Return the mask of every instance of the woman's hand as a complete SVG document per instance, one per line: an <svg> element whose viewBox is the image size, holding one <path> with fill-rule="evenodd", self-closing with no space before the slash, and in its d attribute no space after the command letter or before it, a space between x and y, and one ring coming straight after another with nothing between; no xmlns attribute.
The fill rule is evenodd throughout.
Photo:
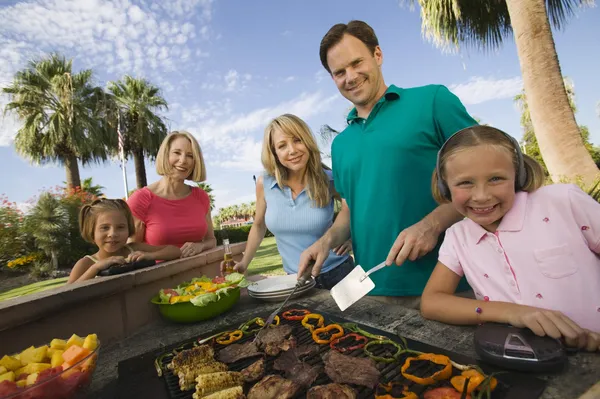
<svg viewBox="0 0 600 399"><path fill-rule="evenodd" d="M340 256L344 255L348 253L352 250L352 241L353 240L349 239L348 240L338 247L334 248L333 251L336 255Z"/></svg>
<svg viewBox="0 0 600 399"><path fill-rule="evenodd" d="M597 333L586 329L585 331L587 335L587 340L585 348L586 351L592 352L599 351L600 349L600 333Z"/></svg>
<svg viewBox="0 0 600 399"><path fill-rule="evenodd" d="M152 254L145 252L139 251L135 251L129 255L126 259L128 263L132 263L143 260L151 260L153 259Z"/></svg>
<svg viewBox="0 0 600 399"><path fill-rule="evenodd" d="M186 242L181 248L181 256L182 258L194 256L199 254L202 253L204 246L202 243L188 242Z"/></svg>
<svg viewBox="0 0 600 399"><path fill-rule="evenodd" d="M233 268L235 272L243 274L245 273L249 265L242 261L238 262L234 262L234 266ZM225 274L226 261L222 261L220 265L221 274Z"/></svg>
<svg viewBox="0 0 600 399"><path fill-rule="evenodd" d="M94 264L94 267L99 271L104 270L115 264L123 264L127 263L126 259L124 257L120 256L113 256L106 259L100 261Z"/></svg>
<svg viewBox="0 0 600 399"><path fill-rule="evenodd" d="M592 336L564 314L558 311L549 310L524 306L517 306L510 310L508 317L508 322L513 326L522 328L525 327L531 329L537 336L549 336L556 339L564 338L565 344L570 347L583 348L587 346L588 336L592 339L598 338L598 335ZM596 348L598 348L598 342L596 342Z"/></svg>

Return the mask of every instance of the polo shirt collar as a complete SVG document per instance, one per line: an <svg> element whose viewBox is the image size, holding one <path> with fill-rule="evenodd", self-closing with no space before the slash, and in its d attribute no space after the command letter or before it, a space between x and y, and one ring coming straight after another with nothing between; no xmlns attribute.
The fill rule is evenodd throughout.
<svg viewBox="0 0 600 399"><path fill-rule="evenodd" d="M497 231L512 231L514 232L522 230L527 208L528 192L518 192L515 196L514 202L512 207L504 216L497 229ZM487 230L471 220L467 218L466 221L468 228L468 233L473 244L477 245L488 232Z"/></svg>
<svg viewBox="0 0 600 399"><path fill-rule="evenodd" d="M390 85L382 97L377 104L382 103L386 101L391 101L399 99L401 91L401 89L394 85ZM347 117L347 123L349 124L358 119L359 119L356 108L353 108L350 112Z"/></svg>

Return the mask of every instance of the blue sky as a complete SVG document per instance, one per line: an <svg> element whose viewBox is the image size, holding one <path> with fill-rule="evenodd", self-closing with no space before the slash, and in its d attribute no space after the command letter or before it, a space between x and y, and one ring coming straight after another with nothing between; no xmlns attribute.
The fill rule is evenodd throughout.
<svg viewBox="0 0 600 399"><path fill-rule="evenodd" d="M386 83L406 87L435 83L446 85L462 99L471 114L520 138L519 112L511 99L521 90L520 70L514 42L510 38L499 51L483 53L470 49L454 55L445 54L422 38L418 8L412 11L391 0L375 2L367 9L363 0L343 0L296 2L281 1L181 0L156 2L139 0L75 0L21 1L0 2L0 87L10 81L14 73L33 57L54 50L73 58L75 69L92 68L99 86L128 74L144 77L160 87L171 108L166 112L171 130L188 130L198 138L207 160L208 182L213 186L218 207L254 200L253 175L261 172L260 152L263 129L269 119L287 111L304 118L316 133L325 122L341 129L349 104L341 96L320 64L318 53L319 41L332 24L361 18L375 28L384 54L384 74ZM563 74L574 81L578 109L577 120L590 128L592 141L600 145L600 119L596 113L596 105L600 98L600 76L597 71L600 58L600 9L586 7L561 31L554 35ZM15 152L12 142L19 123L8 116L0 120L0 189L10 200L22 203L38 193L40 189L61 184L65 179L64 168L57 165L33 166ZM82 178L92 176L109 197L124 197L122 174L117 159L107 163L80 168ZM136 184L133 163L129 161L127 169L130 190ZM149 183L158 179L153 164L146 162ZM0 107L6 103L6 98L0 98Z"/></svg>

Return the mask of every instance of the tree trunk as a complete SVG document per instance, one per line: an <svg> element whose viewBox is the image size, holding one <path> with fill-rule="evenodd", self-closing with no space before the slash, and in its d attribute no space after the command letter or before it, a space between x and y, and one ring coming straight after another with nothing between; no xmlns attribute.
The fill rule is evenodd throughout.
<svg viewBox="0 0 600 399"><path fill-rule="evenodd" d="M68 155L64 160L64 164L66 171L66 177L67 189L73 189L76 187L80 187L81 185L77 159L74 155Z"/></svg>
<svg viewBox="0 0 600 399"><path fill-rule="evenodd" d="M589 186L598 176L599 171L585 147L567 96L550 27L545 0L506 0L516 43L531 119L543 159L554 182L567 178L571 181L580 178Z"/></svg>
<svg viewBox="0 0 600 399"><path fill-rule="evenodd" d="M143 150L134 150L133 153L134 162L136 174L136 181L138 189L145 187L147 185L147 181L144 161Z"/></svg>

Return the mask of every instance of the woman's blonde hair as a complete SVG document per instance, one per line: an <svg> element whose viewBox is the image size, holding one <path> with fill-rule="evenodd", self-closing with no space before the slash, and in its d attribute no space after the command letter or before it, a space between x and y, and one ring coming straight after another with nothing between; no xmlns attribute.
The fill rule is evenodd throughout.
<svg viewBox="0 0 600 399"><path fill-rule="evenodd" d="M172 141L180 137L184 137L188 139L191 145L193 157L194 157L194 169L186 179L196 182L202 182L206 180L206 170L202 152L199 144L192 134L186 131L173 131L165 137L159 149L156 161L156 170L159 175L164 176L169 176L172 172L172 168L169 162L169 153Z"/></svg>
<svg viewBox="0 0 600 399"><path fill-rule="evenodd" d="M94 232L98 217L102 212L117 211L122 212L126 217L128 229L128 237L131 237L135 232L135 227L132 213L127 203L121 199L103 199L94 200L91 204L87 204L82 207L79 214L79 226L81 235L85 241L94 244Z"/></svg>
<svg viewBox="0 0 600 399"><path fill-rule="evenodd" d="M504 148L512 154L513 162L516 171L515 186L516 191L532 192L541 187L544 183L545 178L543 169L539 163L532 158L522 153L520 148L517 142L501 130L489 126L477 125L461 130L448 139L441 150L438 156L438 165L432 176L432 193L435 200L439 203L447 203L451 201L445 175L445 164L450 157L460 151L481 145L489 145ZM519 164L519 156L522 156L525 173L524 184L518 185ZM441 175L441 179L437 177L439 172Z"/></svg>
<svg viewBox="0 0 600 399"><path fill-rule="evenodd" d="M307 163L306 178L307 192L309 197L317 207L325 207L330 203L332 196L329 186L329 179L324 170L324 165L322 164L320 151L308 125L303 120L296 116L291 114L284 114L272 120L265 129L261 158L263 166L268 174L274 176L279 186L283 187L284 182L288 179L288 169L281 164L276 154L275 145L273 138L276 129L281 130L285 134L298 139L307 147L309 158Z"/></svg>

